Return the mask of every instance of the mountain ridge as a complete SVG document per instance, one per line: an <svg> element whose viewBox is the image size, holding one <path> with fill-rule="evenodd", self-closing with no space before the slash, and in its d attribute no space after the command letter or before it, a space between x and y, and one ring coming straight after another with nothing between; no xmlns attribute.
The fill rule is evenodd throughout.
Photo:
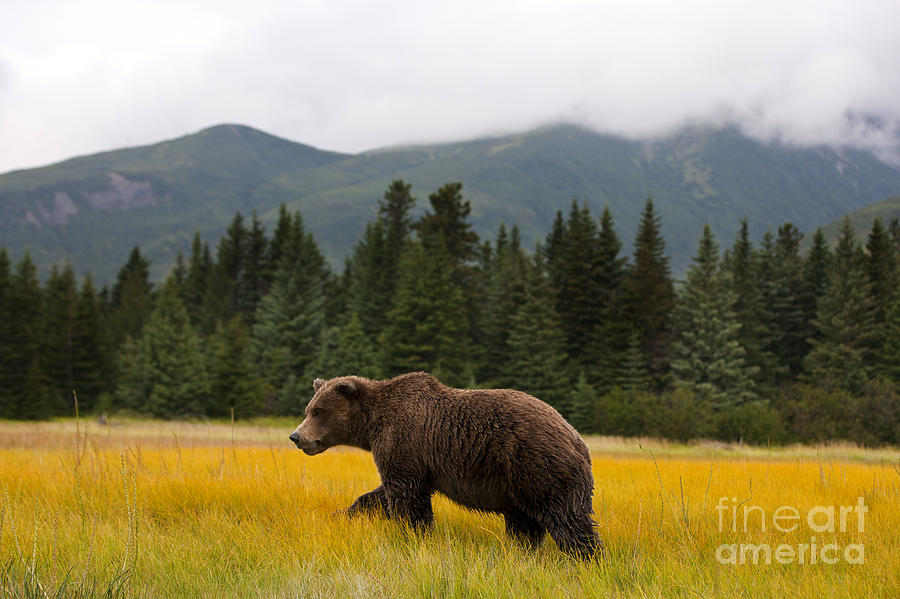
<svg viewBox="0 0 900 599"><path fill-rule="evenodd" d="M742 217L748 217L755 236L788 220L807 232L851 211L900 192L900 170L863 151L822 147L802 148L750 139L735 128L689 127L665 139L635 140L600 134L575 124L546 125L531 131L436 144L378 148L357 154L332 153L241 125L223 124L159 143L77 157L52 165L0 174L0 242L18 256L27 248L41 267L68 258L79 272L91 270L99 281L108 282L126 257L131 245L140 244L153 263L153 276L158 279L168 270L178 250L187 251L195 229L213 243L222 235L235 210L248 215L255 209L265 225L273 225L280 202L300 212L333 265L339 265L369 220L377 214L377 201L392 179L401 178L412 184L418 213L427 208L427 195L448 181L461 181L472 206L472 223L480 234L492 237L499 223L519 224L528 247L545 236L557 210L567 211L573 198L587 202L596 214L609 204L627 251L646 197L651 194L662 218L662 228L676 273L687 267L703 225L709 221L724 246L730 245Z"/></svg>

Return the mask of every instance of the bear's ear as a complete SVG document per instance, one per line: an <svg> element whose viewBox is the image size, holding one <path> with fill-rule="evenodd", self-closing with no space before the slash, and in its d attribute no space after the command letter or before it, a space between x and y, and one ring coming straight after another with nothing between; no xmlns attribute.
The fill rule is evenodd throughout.
<svg viewBox="0 0 900 599"><path fill-rule="evenodd" d="M324 384L325 382L324 380L320 378L316 378L313 382L313 386L314 392L319 390Z"/></svg>
<svg viewBox="0 0 900 599"><path fill-rule="evenodd" d="M346 397L351 398L355 397L357 390L357 385L352 381L342 381L336 385L335 389L340 393Z"/></svg>

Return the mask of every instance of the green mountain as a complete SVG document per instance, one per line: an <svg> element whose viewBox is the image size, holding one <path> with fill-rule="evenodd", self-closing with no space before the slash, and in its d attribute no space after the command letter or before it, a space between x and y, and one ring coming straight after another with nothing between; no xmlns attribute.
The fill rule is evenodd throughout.
<svg viewBox="0 0 900 599"><path fill-rule="evenodd" d="M900 196L895 196L871 204L849 213L852 225L858 238L865 243L875 218L880 218L886 227L892 219L896 218L900 219ZM836 243L843 218L843 215L822 228L829 241Z"/></svg>
<svg viewBox="0 0 900 599"><path fill-rule="evenodd" d="M161 277L170 266L178 249L187 250L194 230L215 242L237 209L248 215L254 208L267 226L273 225L281 201L301 213L334 265L338 265L375 213L379 197L394 178L411 182L421 211L427 206L427 195L447 181L461 181L473 207L472 218L477 232L491 237L501 221L519 224L528 245L545 235L558 208L567 211L572 198L587 201L597 214L608 202L623 240L631 240L647 194L654 196L676 273L688 265L704 223L709 223L728 246L742 217L747 216L755 235L789 220L806 232L873 201L900 192L900 170L862 151L794 147L751 140L735 129L690 128L661 140L632 141L565 124L524 133L448 144L383 149L352 155L324 152L245 127L225 125L159 144L78 158L46 167L0 175L0 240L16 257L28 248L40 266L68 257L79 271L90 270L99 281L109 281L137 242L153 262L154 276Z"/></svg>

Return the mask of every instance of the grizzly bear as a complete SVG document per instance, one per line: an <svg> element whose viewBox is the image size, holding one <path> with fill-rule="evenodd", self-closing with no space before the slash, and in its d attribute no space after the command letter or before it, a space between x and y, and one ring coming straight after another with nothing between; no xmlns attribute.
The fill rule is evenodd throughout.
<svg viewBox="0 0 900 599"><path fill-rule="evenodd" d="M349 516L377 511L417 529L430 528L433 522L431 496L436 491L467 508L504 515L507 533L528 546L539 546L547 531L563 551L580 558L590 558L601 546L592 517L593 483L590 454L579 434L551 406L528 394L513 390L465 390L446 387L428 373L416 372L385 380L373 380L352 376L313 381L314 395L307 406L304 419L289 439L308 455L315 455L334 445L350 445L372 452L382 485L358 498L346 511Z"/></svg>

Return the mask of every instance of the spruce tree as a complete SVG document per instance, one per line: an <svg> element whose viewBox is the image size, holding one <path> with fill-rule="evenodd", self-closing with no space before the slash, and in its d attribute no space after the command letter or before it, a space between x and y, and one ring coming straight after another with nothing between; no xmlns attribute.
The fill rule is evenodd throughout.
<svg viewBox="0 0 900 599"><path fill-rule="evenodd" d="M249 239L249 234L244 224L243 216L238 211L232 220L225 234L219 241L216 259L208 285L204 306L209 316L206 326L210 333L214 328L216 322L227 322L235 315L241 313L247 304L248 291L245 285L245 276Z"/></svg>
<svg viewBox="0 0 900 599"><path fill-rule="evenodd" d="M668 352L671 341L670 319L675 299L674 287L671 279L668 258L665 254L665 243L661 235L661 225L659 217L654 209L652 199L648 197L639 225L634 247L633 262L625 280L625 318L641 337L642 350L648 359L647 370L651 377L652 385L657 388L663 386L668 368Z"/></svg>
<svg viewBox="0 0 900 599"><path fill-rule="evenodd" d="M570 360L581 368L593 368L591 351L598 341L595 336L601 323L599 319L602 301L598 270L600 264L597 226L586 203L580 206L573 200L565 227L557 266L560 286L557 290L556 307L566 341L566 350Z"/></svg>
<svg viewBox="0 0 900 599"><path fill-rule="evenodd" d="M896 253L900 256L900 217L893 217L888 225L888 229L890 236L892 242Z"/></svg>
<svg viewBox="0 0 900 599"><path fill-rule="evenodd" d="M12 317L8 330L8 350L5 355L4 368L5 380L0 382L9 394L6 417L16 419L27 419L46 418L52 416L51 392L41 358L43 335L42 320L43 294L34 264L28 252L16 266L9 289L8 307Z"/></svg>
<svg viewBox="0 0 900 599"><path fill-rule="evenodd" d="M152 357L149 352L144 351L144 344L142 339L137 339L127 336L119 348L116 357L116 367L118 371L117 383L114 393L114 403L117 408L144 413L149 413L147 402L153 387L153 378L151 373L150 362Z"/></svg>
<svg viewBox="0 0 900 599"><path fill-rule="evenodd" d="M275 273L281 263L283 256L293 234L293 216L287 209L286 205L283 202L279 207L279 214L276 226L268 246L267 256L266 281L270 286L274 279Z"/></svg>
<svg viewBox="0 0 900 599"><path fill-rule="evenodd" d="M118 396L130 407L157 417L170 418L177 415L202 413L207 404L209 388L206 373L205 357L200 346L200 339L190 324L187 312L179 297L173 279L169 278L162 288L153 311L135 347L128 347L124 355L133 359L131 363L123 362L123 373Z"/></svg>
<svg viewBox="0 0 900 599"><path fill-rule="evenodd" d="M813 240L804 262L804 277L808 286L811 291L813 304L817 303L824 295L829 283L829 275L833 254L827 243L823 230L819 227L813 236ZM814 304L811 316L814 316L816 307Z"/></svg>
<svg viewBox="0 0 900 599"><path fill-rule="evenodd" d="M6 248L2 247L0 251L0 418L11 418L13 413L10 384L13 376L12 370L14 354L17 350L12 344L13 326L14 316L11 303L12 283L10 269L10 263Z"/></svg>
<svg viewBox="0 0 900 599"><path fill-rule="evenodd" d="M393 376L407 371L422 370L429 371L443 382L452 386L462 386L468 382L471 374L467 333L468 326L462 289L453 279L451 270L452 258L438 238L432 242L428 251L419 244L410 244L401 261L397 290L393 308L388 315L389 324L384 334L384 353L386 374Z"/></svg>
<svg viewBox="0 0 900 599"><path fill-rule="evenodd" d="M191 252L182 294L183 301L190 317L192 325L201 331L204 323L204 301L213 266L210 251L209 244L201 239L199 231L196 231L192 243Z"/></svg>
<svg viewBox="0 0 900 599"><path fill-rule="evenodd" d="M570 424L579 432L583 434L594 432L595 422L595 416L599 400L599 396L595 387L588 382L583 372L580 372L569 401L571 408L571 412L569 420Z"/></svg>
<svg viewBox="0 0 900 599"><path fill-rule="evenodd" d="M126 292L125 287L129 278L132 278L140 282L143 286L142 293L148 297L152 296L153 289L149 279L149 262L141 255L139 246L134 246L129 254L129 258L117 274L116 282L112 288L111 299L112 308L120 308L126 300L123 296Z"/></svg>
<svg viewBox="0 0 900 599"><path fill-rule="evenodd" d="M882 346L878 356L878 373L900 384L900 297L897 297L887 311L885 320Z"/></svg>
<svg viewBox="0 0 900 599"><path fill-rule="evenodd" d="M413 227L410 212L414 207L416 200L410 193L411 186L399 179L392 182L383 195L383 200L379 202L379 219L384 225L386 233L386 258L384 270L385 276L391 281L396 283L397 271L398 264Z"/></svg>
<svg viewBox="0 0 900 599"><path fill-rule="evenodd" d="M433 245L442 243L450 260L450 269L455 272L465 265L476 259L478 255L479 243L478 235L474 232L468 219L471 211L471 206L468 200L464 200L462 194L462 184L458 182L446 184L428 196L432 210L425 212L415 226L424 247L430 250Z"/></svg>
<svg viewBox="0 0 900 599"><path fill-rule="evenodd" d="M803 234L789 222L779 227L775 247L775 255L777 259L775 286L778 294L785 298L782 307L774 314L774 326L780 333L780 343L775 352L779 365L779 372L794 380L801 374L803 361L810 348L808 340L814 333L814 328L809 317L808 308L813 302L813 292L805 276L803 259L800 255L799 249Z"/></svg>
<svg viewBox="0 0 900 599"><path fill-rule="evenodd" d="M535 254L535 264L531 269L525 291L525 301L512 318L509 339L510 353L508 363L507 380L515 381L515 387L539 398L553 406L565 417L571 417L571 381L569 377L564 335L560 325L560 319L555 307L555 299L548 280L541 255Z"/></svg>
<svg viewBox="0 0 900 599"><path fill-rule="evenodd" d="M300 212L288 217L287 232L279 242L278 254L280 258L269 292L260 302L252 331L254 356L263 377L274 393L274 404L271 408L282 414L296 414L302 411L309 396L309 371L317 354L325 318L324 305L325 295L324 286L328 274L323 257L312 235L305 229Z"/></svg>
<svg viewBox="0 0 900 599"><path fill-rule="evenodd" d="M348 309L357 315L366 334L373 341L378 338L385 326L385 315L391 308L396 282L390 272L391 268L385 228L383 220L377 220L367 224L364 232L353 249L352 258L352 267L353 277L349 279Z"/></svg>
<svg viewBox="0 0 900 599"><path fill-rule="evenodd" d="M175 263L170 275L183 302L185 299L185 287L187 276L187 266L185 262L183 253L180 249L177 253Z"/></svg>
<svg viewBox="0 0 900 599"><path fill-rule="evenodd" d="M256 310L263 296L267 293L268 283L266 278L268 249L268 239L265 234L265 229L259 220L255 211L253 211L251 225L247 235L247 239L241 285L243 289L243 297L240 306L240 314L242 321L251 327Z"/></svg>
<svg viewBox="0 0 900 599"><path fill-rule="evenodd" d="M735 296L734 312L739 323L738 336L739 342L745 351L745 364L756 368L755 386L763 393L773 390L776 381L775 377L777 364L772 349L775 339L775 335L772 329L773 316L767 301L769 297L768 289L769 281L765 280L763 275L764 259L755 250L749 236L749 228L747 220L743 218L738 235L730 251L726 253L722 268L729 273L732 290Z"/></svg>
<svg viewBox="0 0 900 599"><path fill-rule="evenodd" d="M849 217L845 217L842 223L835 254L828 272L828 287L818 303L817 318L813 321L819 335L810 340L812 347L804 362L807 371L814 382L841 388L853 393L859 392L870 374L873 360L874 323L875 305L872 299L870 284L865 271L865 255L854 233Z"/></svg>
<svg viewBox="0 0 900 599"><path fill-rule="evenodd" d="M539 251L542 257L552 289L561 289L563 282L562 261L563 245L566 232L566 224L561 210L557 210L551 229Z"/></svg>
<svg viewBox="0 0 900 599"><path fill-rule="evenodd" d="M747 366L744 360L745 352L739 341L740 324L734 311L736 296L731 287L730 273L719 270L719 249L708 225L704 229L693 265L688 269L686 282L679 295L673 315L676 336L672 348L672 373L676 386L692 387L698 394L700 399L709 400L714 406L723 407L741 404L755 398L752 380L755 368Z"/></svg>
<svg viewBox="0 0 900 599"><path fill-rule="evenodd" d="M614 380L614 386L624 390L647 391L650 383L646 365L647 359L643 352L643 345L641 337L636 331L631 331L627 347L617 369ZM607 392L611 390L603 387L602 391Z"/></svg>
<svg viewBox="0 0 900 599"><path fill-rule="evenodd" d="M348 375L355 375L370 378L378 378L380 374L379 362L380 358L377 349L365 333L359 319L354 313L350 317L342 327L331 327L324 332L314 370L315 377L326 379Z"/></svg>
<svg viewBox="0 0 900 599"><path fill-rule="evenodd" d="M73 368L75 356L79 349L75 346L74 332L77 292L74 272L70 264L66 264L61 274L54 264L44 290L44 300L42 313L41 366L46 375L51 395L48 399L53 413L57 415L62 415L71 412L72 392L74 388Z"/></svg>
<svg viewBox="0 0 900 599"><path fill-rule="evenodd" d="M624 317L624 284L627 258L618 256L622 246L615 229L612 215L607 204L601 216L598 238L597 266L595 270L596 284L599 296L599 324L592 338L592 347L588 352L593 368L587 370L588 380L599 389L607 389L614 380L621 363L626 357L632 332L631 327Z"/></svg>
<svg viewBox="0 0 900 599"><path fill-rule="evenodd" d="M242 321L240 315L236 315L224 326L219 325L211 343L213 349L211 361L209 365L209 394L205 412L211 416L227 416L233 408L234 417L245 419L261 414L264 407L264 398L262 382L257 376L252 360L249 331Z"/></svg>
<svg viewBox="0 0 900 599"><path fill-rule="evenodd" d="M898 268L897 253L889 233L883 225L881 219L875 218L866 245L867 254L866 269L875 307L875 322L877 331L881 332L881 324L885 322L887 311L894 301L897 294L898 281Z"/></svg>
<svg viewBox="0 0 900 599"><path fill-rule="evenodd" d="M482 364L479 370L479 379L487 386L507 387L515 384L515 381L507 378L508 371L506 362L509 358L509 336L512 318L525 301L525 287L529 271L529 259L521 247L517 228L513 229L512 240L508 235L504 224L501 223L496 240L496 248L489 268L485 294L483 337L483 346L484 350Z"/></svg>
<svg viewBox="0 0 900 599"><path fill-rule="evenodd" d="M72 373L72 388L78 392L80 409L88 411L96 406L101 392L109 390L107 372L108 349L106 342L108 338L105 329L99 299L95 291L91 277L86 275L76 301L72 331L73 356L71 369Z"/></svg>
<svg viewBox="0 0 900 599"><path fill-rule="evenodd" d="M111 298L113 342L116 346L129 336L135 339L139 337L142 329L153 308L153 289L149 279L149 264L141 255L139 249L136 245L132 251L127 262L118 273L116 282L112 290Z"/></svg>

